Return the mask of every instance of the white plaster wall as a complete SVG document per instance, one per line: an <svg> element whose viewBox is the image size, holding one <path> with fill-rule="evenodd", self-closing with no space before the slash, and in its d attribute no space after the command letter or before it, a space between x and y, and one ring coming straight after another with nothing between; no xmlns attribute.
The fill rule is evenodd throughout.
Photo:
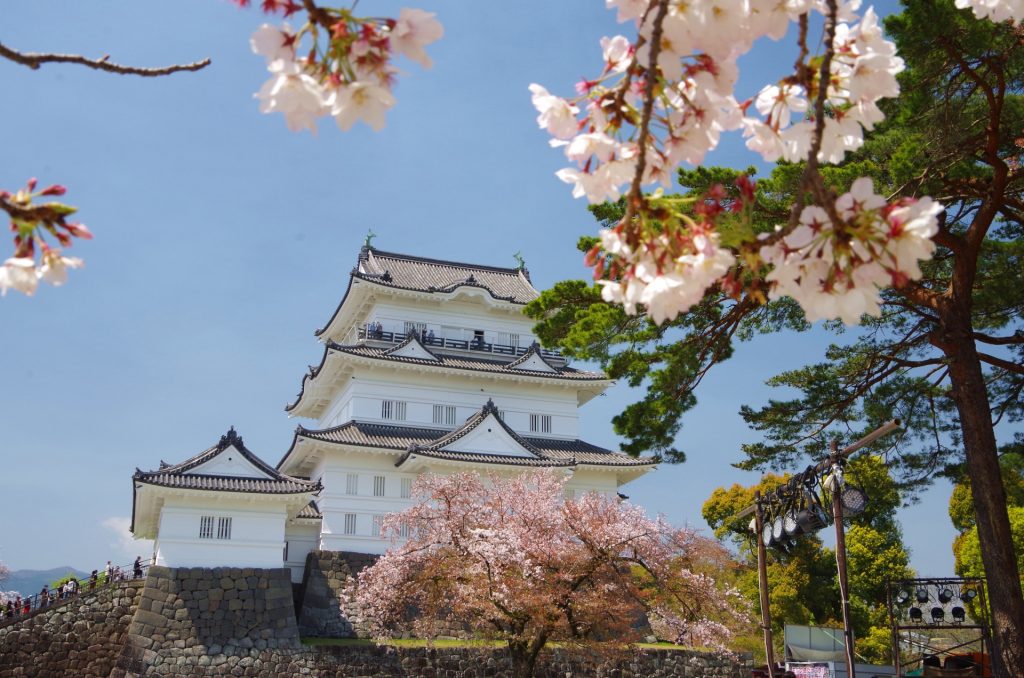
<svg viewBox="0 0 1024 678"><path fill-rule="evenodd" d="M521 435L573 439L579 436L578 406L575 386L558 384L525 384L489 379L485 373L464 376L456 374L418 374L407 370L359 368L357 372L339 392L316 426L322 429L340 425L351 420L443 428L452 428L433 422L433 405L456 405L456 427L482 408L490 397L504 414L505 423ZM381 418L381 402L386 399L406 401L407 415L405 421L385 420ZM551 415L551 433L529 431L530 414Z"/></svg>
<svg viewBox="0 0 1024 678"><path fill-rule="evenodd" d="M192 498L167 498L161 512L159 530L155 544L157 564L172 567L252 567L271 568L282 567L286 513L283 505L270 505L227 500L221 501ZM214 516L214 534L216 538L217 518L228 515L232 518L231 539L199 539L201 516Z"/></svg>
<svg viewBox="0 0 1024 678"><path fill-rule="evenodd" d="M385 552L391 541L372 534L374 517L402 510L412 504L411 499L401 497L401 478L415 479L417 474L402 472L394 466L396 456L371 453L364 454L335 451L327 455L314 472L325 487L316 500L323 517L320 536L320 549L380 554ZM345 535L345 514L356 514L356 534ZM358 475L357 495L347 494L347 478L350 473ZM375 475L385 477L384 496L373 496Z"/></svg>
<svg viewBox="0 0 1024 678"><path fill-rule="evenodd" d="M291 579L293 583L301 583L307 554L319 546L320 525L303 523L301 524L287 524L285 530L285 539L287 543L287 558L284 562L284 566L289 568L291 572Z"/></svg>

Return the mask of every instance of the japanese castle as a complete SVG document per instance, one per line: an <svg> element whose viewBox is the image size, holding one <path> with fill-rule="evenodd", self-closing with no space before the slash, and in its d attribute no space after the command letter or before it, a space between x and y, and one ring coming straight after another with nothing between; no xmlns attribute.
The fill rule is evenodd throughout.
<svg viewBox="0 0 1024 678"><path fill-rule="evenodd" d="M411 505L413 480L421 474L471 471L507 474L547 467L568 474L567 495L595 491L614 496L622 485L652 470L654 462L599 447L580 439L578 408L611 386L605 374L575 369L559 353L540 348L531 334L532 323L522 312L524 305L538 295L525 268L503 268L442 261L381 251L368 246L361 249L343 298L327 324L315 334L323 345L322 359L304 375L298 397L285 408L289 415L306 419L277 465L272 467L250 451L233 428L208 449L184 461L133 474L133 535L155 541L155 563L172 567L289 567L295 582L301 581L307 555L314 550L380 554L391 544L379 535L382 516Z"/></svg>

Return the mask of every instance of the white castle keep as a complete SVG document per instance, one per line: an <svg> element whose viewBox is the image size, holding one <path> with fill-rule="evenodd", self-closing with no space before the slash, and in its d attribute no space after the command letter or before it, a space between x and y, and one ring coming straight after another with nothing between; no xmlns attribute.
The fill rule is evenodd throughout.
<svg viewBox="0 0 1024 678"><path fill-rule="evenodd" d="M653 463L588 443L580 438L578 408L612 384L604 374L574 369L559 353L540 348L531 334L533 324L522 312L524 305L538 295L526 270L465 264L391 253L363 247L343 298L327 325L315 333L324 346L321 362L304 376L299 396L285 411L314 422L313 428L299 426L290 447L274 468L249 451L233 428L214 446L181 463L134 473L133 535L155 541L155 563L172 567L290 567L293 581L301 582L306 556L311 550L382 554L390 544L379 535L382 516L410 506L412 482L421 474L469 471L511 474L534 468L552 468L570 475L566 486L568 495L593 491L614 495L622 485L653 469Z"/></svg>

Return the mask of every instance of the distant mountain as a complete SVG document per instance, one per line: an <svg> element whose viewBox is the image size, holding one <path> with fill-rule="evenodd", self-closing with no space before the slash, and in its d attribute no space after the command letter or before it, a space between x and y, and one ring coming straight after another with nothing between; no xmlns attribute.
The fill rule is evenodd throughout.
<svg viewBox="0 0 1024 678"><path fill-rule="evenodd" d="M63 566L44 570L32 570L28 569L12 570L7 578L0 583L0 590L7 591L16 591L24 595L32 595L38 593L43 586L66 576L70 573L74 573L79 578L88 578L88 573L77 570L69 566Z"/></svg>

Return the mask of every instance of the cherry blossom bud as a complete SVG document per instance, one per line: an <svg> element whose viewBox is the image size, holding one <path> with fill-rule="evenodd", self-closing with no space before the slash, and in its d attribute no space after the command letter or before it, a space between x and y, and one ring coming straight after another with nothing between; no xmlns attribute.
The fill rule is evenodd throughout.
<svg viewBox="0 0 1024 678"><path fill-rule="evenodd" d="M66 187L59 185L54 184L42 190L39 194L41 196L55 196L64 195L66 192Z"/></svg>

